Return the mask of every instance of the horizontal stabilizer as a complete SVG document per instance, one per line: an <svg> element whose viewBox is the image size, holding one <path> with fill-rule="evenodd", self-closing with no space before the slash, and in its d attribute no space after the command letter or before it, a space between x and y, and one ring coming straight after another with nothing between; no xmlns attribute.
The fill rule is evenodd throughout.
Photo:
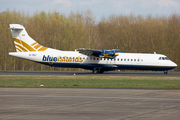
<svg viewBox="0 0 180 120"><path fill-rule="evenodd" d="M21 25L17 24L10 24L10 28L8 29L17 30L23 30L25 28Z"/></svg>

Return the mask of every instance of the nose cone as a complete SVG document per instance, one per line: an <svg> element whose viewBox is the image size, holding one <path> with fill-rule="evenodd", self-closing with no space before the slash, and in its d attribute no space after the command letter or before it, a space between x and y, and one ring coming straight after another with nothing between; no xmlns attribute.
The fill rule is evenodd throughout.
<svg viewBox="0 0 180 120"><path fill-rule="evenodd" d="M177 68L177 64L173 62L172 61L171 66L175 68L176 66Z"/></svg>

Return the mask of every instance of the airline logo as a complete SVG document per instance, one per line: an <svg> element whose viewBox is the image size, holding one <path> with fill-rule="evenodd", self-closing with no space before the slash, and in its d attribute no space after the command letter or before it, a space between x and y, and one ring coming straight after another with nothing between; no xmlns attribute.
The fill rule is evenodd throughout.
<svg viewBox="0 0 180 120"><path fill-rule="evenodd" d="M48 56L44 55L43 56L42 61L46 61L59 62L83 62L83 58L82 58L79 56L75 58L76 57L65 57L67 56L61 57L62 56L55 57L51 57L49 54Z"/></svg>

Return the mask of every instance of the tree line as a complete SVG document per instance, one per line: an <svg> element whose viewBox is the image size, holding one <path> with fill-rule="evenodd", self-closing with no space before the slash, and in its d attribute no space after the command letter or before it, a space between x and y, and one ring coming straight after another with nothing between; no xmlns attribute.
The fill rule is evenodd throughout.
<svg viewBox="0 0 180 120"><path fill-rule="evenodd" d="M178 67L174 70L179 71L180 69L180 14L173 14L169 16L156 16L148 15L146 16L130 14L131 15L112 15L107 18L103 17L97 22L91 11L87 10L82 12L72 12L68 15L65 15L58 12L57 11L49 12L48 13L43 11L34 13L32 16L27 13L21 12L15 10L11 11L7 9L6 11L0 13L0 38L1 42L0 47L0 70L23 70L25 65L26 70L41 70L42 68L40 64L17 58L9 56L8 53L15 51L14 41L13 40L12 35L9 29L9 24L22 24L26 29L29 35L35 40L42 45L48 47L63 50L69 51L69 50L73 51L78 48L103 49L112 49L117 48L124 52L135 53L154 53L163 54L176 63L177 63ZM50 67L44 65L42 70L50 70ZM52 68L56 70L60 68Z"/></svg>

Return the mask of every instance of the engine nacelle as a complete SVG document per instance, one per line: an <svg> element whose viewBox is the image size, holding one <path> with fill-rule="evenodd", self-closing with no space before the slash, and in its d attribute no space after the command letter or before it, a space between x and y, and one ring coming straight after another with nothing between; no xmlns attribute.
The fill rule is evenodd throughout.
<svg viewBox="0 0 180 120"><path fill-rule="evenodd" d="M94 56L99 57L109 58L113 58L119 55L118 53L122 53L123 52L116 49L114 50L101 50L101 54L93 54Z"/></svg>

